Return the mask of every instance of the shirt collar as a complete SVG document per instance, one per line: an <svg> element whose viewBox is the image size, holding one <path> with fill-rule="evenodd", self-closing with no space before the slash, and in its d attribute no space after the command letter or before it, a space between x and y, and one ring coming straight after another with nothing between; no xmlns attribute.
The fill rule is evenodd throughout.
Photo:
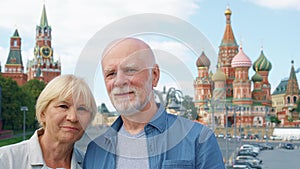
<svg viewBox="0 0 300 169"><path fill-rule="evenodd" d="M157 112L150 121L147 126L150 125L158 129L161 133L165 131L166 127L166 120L167 114L163 105L158 103L157 104L158 108Z"/></svg>
<svg viewBox="0 0 300 169"><path fill-rule="evenodd" d="M161 132L164 132L166 127L165 123L166 123L165 119L167 114L163 105L158 103L157 102L158 109L157 111L150 121L146 126L150 125L156 128ZM104 135L107 137L117 136L116 135L117 133L120 129L123 124L123 122L121 116L119 116L116 120L111 126L108 130L108 132Z"/></svg>
<svg viewBox="0 0 300 169"><path fill-rule="evenodd" d="M43 134L44 132L43 128L36 130L31 138L28 140L29 144L28 150L29 154L29 161L31 165L44 165L44 161L42 152L38 138L38 136Z"/></svg>

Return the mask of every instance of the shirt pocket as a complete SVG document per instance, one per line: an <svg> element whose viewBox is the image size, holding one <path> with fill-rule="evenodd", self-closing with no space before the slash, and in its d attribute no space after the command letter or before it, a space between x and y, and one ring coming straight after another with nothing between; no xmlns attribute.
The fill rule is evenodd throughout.
<svg viewBox="0 0 300 169"><path fill-rule="evenodd" d="M186 160L164 160L162 164L162 169L191 169L193 168L193 164L192 161Z"/></svg>

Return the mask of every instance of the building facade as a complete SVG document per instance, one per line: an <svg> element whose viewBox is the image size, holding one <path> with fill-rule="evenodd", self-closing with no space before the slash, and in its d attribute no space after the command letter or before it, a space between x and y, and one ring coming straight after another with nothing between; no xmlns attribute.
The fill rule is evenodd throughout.
<svg viewBox="0 0 300 169"><path fill-rule="evenodd" d="M215 125L214 127L219 127L232 126L236 125L241 127L264 126L267 124L266 120L267 115L273 113L272 108L271 93L270 95L271 86L268 80L269 71L271 70L272 66L265 56L262 48L258 59L253 63L243 50L243 47L236 42L231 24L231 17L232 13L229 7L225 11L226 24L224 34L219 47L217 72L213 74L208 73L210 65L209 56L205 55L204 50L197 60L196 64L198 71L198 75L194 81L195 97L195 105L198 111L198 114L204 117L207 123ZM255 73L250 79L249 77L249 69L252 67Z"/></svg>

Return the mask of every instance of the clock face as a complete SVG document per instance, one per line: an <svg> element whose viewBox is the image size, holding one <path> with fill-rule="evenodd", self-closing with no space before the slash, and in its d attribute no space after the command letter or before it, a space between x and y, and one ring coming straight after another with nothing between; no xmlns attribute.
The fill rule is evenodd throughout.
<svg viewBox="0 0 300 169"><path fill-rule="evenodd" d="M43 57L48 58L52 55L52 49L48 46L44 46L40 48L40 52Z"/></svg>

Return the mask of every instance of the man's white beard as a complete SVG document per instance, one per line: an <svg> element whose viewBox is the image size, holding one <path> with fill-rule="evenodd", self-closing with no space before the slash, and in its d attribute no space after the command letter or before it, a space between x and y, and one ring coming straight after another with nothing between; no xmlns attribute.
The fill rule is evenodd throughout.
<svg viewBox="0 0 300 169"><path fill-rule="evenodd" d="M142 94L135 89L134 88L130 89L129 87L121 88L116 87L116 88L113 89L111 93L111 100L118 113L125 116L129 116L139 112L144 109L147 104L148 103L151 96L151 94L146 97L145 100L139 100L141 99L140 97ZM127 92L133 92L134 96L133 100L130 99L133 99L129 97L119 98L115 98L114 94L119 93L125 93Z"/></svg>

